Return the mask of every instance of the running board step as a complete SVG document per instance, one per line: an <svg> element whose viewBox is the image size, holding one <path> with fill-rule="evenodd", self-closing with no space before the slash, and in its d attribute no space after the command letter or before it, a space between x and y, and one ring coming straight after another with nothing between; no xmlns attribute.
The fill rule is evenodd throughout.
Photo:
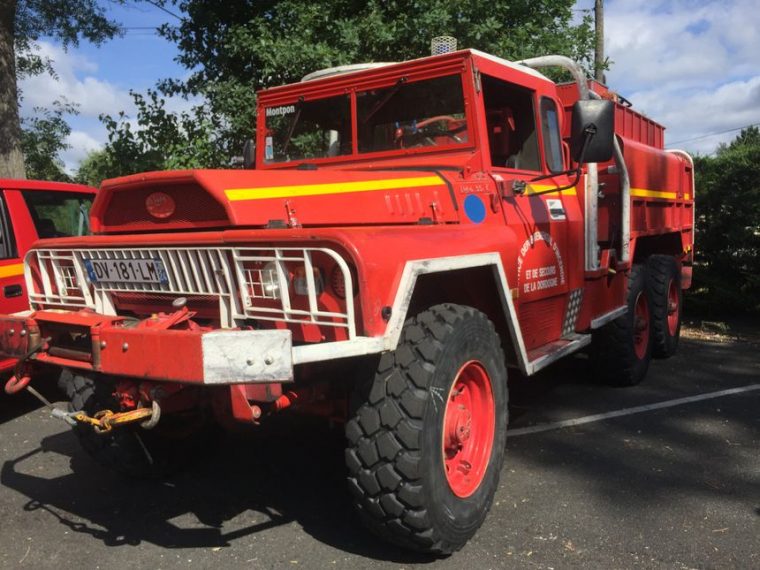
<svg viewBox="0 0 760 570"><path fill-rule="evenodd" d="M576 334L554 341L528 351L527 375L532 375L552 363L565 356L577 351L591 343L591 334Z"/></svg>

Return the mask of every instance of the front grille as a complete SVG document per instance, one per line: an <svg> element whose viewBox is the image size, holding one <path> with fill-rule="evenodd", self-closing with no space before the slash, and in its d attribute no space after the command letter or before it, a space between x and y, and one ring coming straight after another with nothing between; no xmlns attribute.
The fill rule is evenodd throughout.
<svg viewBox="0 0 760 570"><path fill-rule="evenodd" d="M227 216L223 207L210 195L197 186L183 186L163 186L160 191L169 195L174 201L176 208L173 214L165 219L156 219L148 213L144 201L158 189L152 187L112 193L103 218L104 231L129 231L139 229L155 230L170 225L192 222L201 227L222 226L227 225Z"/></svg>
<svg viewBox="0 0 760 570"><path fill-rule="evenodd" d="M355 338L354 283L349 266L339 254L329 248L151 248L62 250L40 249L30 251L27 266L39 266L39 278L32 277L35 286L30 288L30 299L33 308L90 308L104 315L115 315L118 307L127 304L133 307L143 298L146 307L162 299L169 300L181 296L218 301L218 317L222 327L237 327L250 320L308 324L346 329L348 338ZM167 277L161 282L106 282L93 280L88 273L85 260L160 260ZM340 289L346 291L346 299L328 298L322 294L323 283L314 276L323 270L340 273L343 279ZM300 291L295 290L292 277L297 274L304 276Z"/></svg>

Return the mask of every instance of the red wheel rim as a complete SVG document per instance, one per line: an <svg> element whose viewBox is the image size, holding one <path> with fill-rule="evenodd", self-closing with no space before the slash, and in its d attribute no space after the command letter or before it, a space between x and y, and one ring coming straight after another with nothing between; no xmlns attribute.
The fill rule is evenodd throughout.
<svg viewBox="0 0 760 570"><path fill-rule="evenodd" d="M671 337L676 335L679 322L679 314L680 312L678 290L675 280L670 280L668 289L667 304L667 320L669 333Z"/></svg>
<svg viewBox="0 0 760 570"><path fill-rule="evenodd" d="M650 332L650 328L649 307L644 293L639 293L636 299L633 320L633 331L634 347L637 358L641 360L645 357L648 347Z"/></svg>
<svg viewBox="0 0 760 570"><path fill-rule="evenodd" d="M489 463L495 434L495 407L490 378L483 365L477 361L473 360L464 364L458 372L447 400L443 423L442 447L444 466L447 481L453 493L460 497L468 497L476 491L483 479Z"/></svg>

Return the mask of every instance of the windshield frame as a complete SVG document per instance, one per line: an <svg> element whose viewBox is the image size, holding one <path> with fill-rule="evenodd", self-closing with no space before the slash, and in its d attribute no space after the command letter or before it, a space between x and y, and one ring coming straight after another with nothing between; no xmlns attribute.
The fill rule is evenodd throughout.
<svg viewBox="0 0 760 570"><path fill-rule="evenodd" d="M386 159L401 159L420 155L470 151L475 147L478 136L474 102L475 97L470 60L458 59L445 64L431 65L420 68L410 68L406 65L394 65L356 74L349 74L345 77L334 77L305 82L302 90L294 89L294 85L288 86L281 95L264 97L257 110L256 149L256 169L290 168L303 164L321 165L372 161ZM408 84L448 76L458 76L462 85L463 109L468 131L467 141L446 144L373 151L360 153L358 148L357 93L378 89L392 88L401 81ZM300 98L305 102L332 97L338 95L350 95L352 152L334 157L306 158L280 162L265 162L266 108L297 104Z"/></svg>

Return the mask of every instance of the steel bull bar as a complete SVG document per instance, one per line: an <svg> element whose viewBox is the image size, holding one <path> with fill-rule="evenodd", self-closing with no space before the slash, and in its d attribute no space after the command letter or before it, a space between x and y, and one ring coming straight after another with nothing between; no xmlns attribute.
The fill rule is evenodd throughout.
<svg viewBox="0 0 760 570"><path fill-rule="evenodd" d="M293 378L292 340L290 330L204 330L191 324L185 328L165 328L187 322L192 315L184 309L172 315L161 315L139 321L134 319L101 315L88 310L76 312L47 310L0 317L0 355L18 359L15 373L5 385L6 393L16 393L26 388L47 405L55 415L71 423L91 424L98 432L108 432L113 427L139 421L152 428L150 409L116 414L107 410L90 417L80 412L67 414L55 408L30 386L34 362L128 378L201 386L236 386L291 382Z"/></svg>

